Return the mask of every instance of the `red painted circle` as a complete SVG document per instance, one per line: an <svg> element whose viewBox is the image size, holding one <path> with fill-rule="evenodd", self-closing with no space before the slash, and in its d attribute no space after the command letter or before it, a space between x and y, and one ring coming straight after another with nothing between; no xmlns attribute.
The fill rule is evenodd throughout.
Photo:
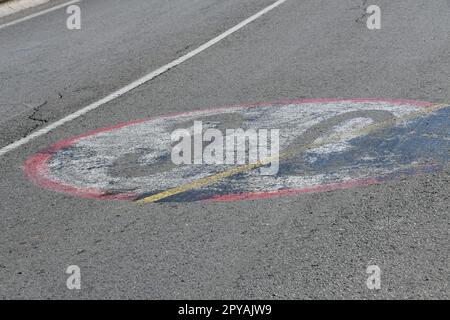
<svg viewBox="0 0 450 320"><path fill-rule="evenodd" d="M49 171L48 162L55 153L63 149L71 146L79 140L104 132L106 132L152 120L169 118L180 115L191 115L203 110L194 110L196 111L174 113L162 116L122 123L117 125L88 132L84 134L61 141L53 145L49 148L30 157L25 163L24 171L29 178L36 184L44 188L60 192L71 194L78 197L108 200L132 200L141 195L133 193L113 194L107 194L100 190L92 188L82 188L70 185L51 177ZM355 180L340 183L326 184L305 188L294 188L271 191L221 195L214 196L206 201L230 201L254 199L266 198L312 192L327 191L339 189L345 189L360 186L367 186L378 182L378 178L371 178L367 179ZM303 100L285 100L266 103L239 105L221 107L207 110L208 111L219 111L224 109L250 107L269 106L292 104L344 102L362 103L367 102L374 102L389 103L395 105L408 105L418 107L429 107L433 105L432 103L407 100L365 99L305 99Z"/></svg>

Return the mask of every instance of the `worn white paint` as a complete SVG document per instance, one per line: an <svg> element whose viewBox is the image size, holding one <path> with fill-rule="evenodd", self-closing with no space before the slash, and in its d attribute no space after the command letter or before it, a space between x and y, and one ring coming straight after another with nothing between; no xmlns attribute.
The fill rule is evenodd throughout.
<svg viewBox="0 0 450 320"><path fill-rule="evenodd" d="M11 0L13 1L9 1L2 3L0 3L0 18L9 15L16 13L22 10L37 6L49 2L49 0Z"/></svg>

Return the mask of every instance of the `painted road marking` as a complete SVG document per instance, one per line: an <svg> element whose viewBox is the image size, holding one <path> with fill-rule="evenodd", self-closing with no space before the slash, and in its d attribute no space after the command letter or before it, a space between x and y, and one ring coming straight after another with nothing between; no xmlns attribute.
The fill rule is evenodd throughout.
<svg viewBox="0 0 450 320"><path fill-rule="evenodd" d="M436 169L448 162L450 144L448 131L450 106L419 102L379 100L321 100L289 101L265 104L241 106L191 112L138 121L96 131L58 143L47 150L31 157L25 164L26 174L41 187L89 198L135 200L141 203L169 201L224 200L240 200L336 189L376 183L405 174L412 174ZM280 172L274 176L261 176L257 169L267 164L270 159L261 159L258 163L243 165L194 165L176 166L171 163L170 156L172 142L170 138L171 132L181 126L190 127L195 120L201 120L211 128L220 128L225 121L228 128L261 129L280 129Z"/></svg>
<svg viewBox="0 0 450 320"><path fill-rule="evenodd" d="M55 11L73 4L81 2L83 0L72 0L56 6L43 10L38 12L19 19L0 25L0 30L10 26L12 26L22 22L27 21L32 19L46 14Z"/></svg>
<svg viewBox="0 0 450 320"><path fill-rule="evenodd" d="M27 143L36 138L48 133L57 128L89 112L98 108L103 105L112 101L131 91L173 68L183 63L209 48L238 31L247 25L286 2L288 0L279 0L233 27L194 50L167 64L143 77L120 89L101 99L53 123L30 134L25 137L14 142L0 149L0 156L5 154Z"/></svg>
<svg viewBox="0 0 450 320"><path fill-rule="evenodd" d="M49 0L14 0L5 2L0 0L0 18L10 15L29 8L41 5L45 3L49 2Z"/></svg>

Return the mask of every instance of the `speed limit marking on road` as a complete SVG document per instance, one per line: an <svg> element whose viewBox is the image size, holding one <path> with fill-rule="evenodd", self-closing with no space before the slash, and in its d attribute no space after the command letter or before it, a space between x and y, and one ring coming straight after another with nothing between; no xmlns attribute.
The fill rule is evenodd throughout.
<svg viewBox="0 0 450 320"><path fill-rule="evenodd" d="M450 146L449 129L450 106L422 102L360 99L344 100L316 99L235 106L181 113L120 124L113 127L101 129L57 143L46 150L34 155L26 161L25 172L38 186L87 198L126 200L137 200L141 202L186 202L203 200L220 201L242 200L348 188L378 183L404 175L409 175L438 169L448 162ZM240 128L245 130L278 129L280 150L279 169L275 175L261 175L258 168L265 165L209 164L175 165L171 159L173 144L171 134L179 128L192 128L195 121L202 121L207 127L222 130Z"/></svg>

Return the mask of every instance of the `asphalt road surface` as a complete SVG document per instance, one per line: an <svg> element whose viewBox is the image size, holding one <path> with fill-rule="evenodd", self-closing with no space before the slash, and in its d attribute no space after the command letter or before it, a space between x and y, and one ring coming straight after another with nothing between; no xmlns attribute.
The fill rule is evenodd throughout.
<svg viewBox="0 0 450 320"><path fill-rule="evenodd" d="M0 299L40 298L259 299L341 299L345 298L388 299L394 298L449 299L450 164L445 163L440 169L365 186L263 199L220 202L173 202L140 204L130 201L88 199L44 188L32 182L24 173L24 163L33 155L60 141L94 130L144 118L223 106L300 99L405 99L439 104L450 101L450 3L445 0L426 1L422 0L374 1L382 10L382 30L367 30L365 9L371 2L355 0L329 1L306 0L288 0L190 59L89 112L34 138L2 155L0 161ZM82 21L81 30L67 30L64 8L0 29L0 146L4 147L79 110L188 53L272 4L275 0L152 0L85 0L80 3ZM68 290L66 268L75 264L81 268L81 290ZM366 284L370 264L381 268L381 290L370 290ZM55 2L0 19L0 25L59 4ZM448 118L443 120L444 131L448 129Z"/></svg>

